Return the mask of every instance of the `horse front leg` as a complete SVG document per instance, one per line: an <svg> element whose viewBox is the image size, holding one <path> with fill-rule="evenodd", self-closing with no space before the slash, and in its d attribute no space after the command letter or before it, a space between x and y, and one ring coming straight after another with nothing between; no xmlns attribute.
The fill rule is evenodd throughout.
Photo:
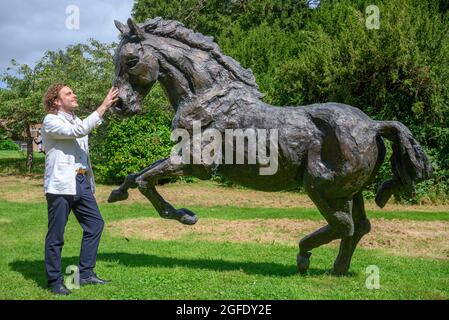
<svg viewBox="0 0 449 320"><path fill-rule="evenodd" d="M107 201L110 203L126 200L129 196L128 189L133 188L137 188L138 186L137 182L136 181L137 177L138 177L147 172L162 162L168 159L169 158L165 158L157 161L152 164L148 167L136 173L131 174L127 176L122 184L116 189L111 192Z"/></svg>
<svg viewBox="0 0 449 320"><path fill-rule="evenodd" d="M139 191L151 202L161 217L167 219L174 219L184 224L191 225L195 224L198 220L197 216L189 210L184 208L176 209L166 201L163 198L156 190L155 186L160 179L186 175L195 176L201 179L207 179L211 176L208 167L204 165L197 165L183 164L178 157L171 157L164 160L137 177L135 181L138 186Z"/></svg>

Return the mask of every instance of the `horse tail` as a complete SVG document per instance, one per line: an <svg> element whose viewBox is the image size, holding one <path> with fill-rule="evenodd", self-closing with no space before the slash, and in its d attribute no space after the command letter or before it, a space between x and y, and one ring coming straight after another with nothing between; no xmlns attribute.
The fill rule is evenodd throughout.
<svg viewBox="0 0 449 320"><path fill-rule="evenodd" d="M415 182L419 182L428 179L432 176L432 167L426 155L418 142L407 127L398 121L377 121L379 134L392 142L392 148L393 152L390 161L392 167L393 175L392 179L383 182L377 192L375 200L376 204L383 208L393 193L402 193L411 194L414 190L414 186Z"/></svg>

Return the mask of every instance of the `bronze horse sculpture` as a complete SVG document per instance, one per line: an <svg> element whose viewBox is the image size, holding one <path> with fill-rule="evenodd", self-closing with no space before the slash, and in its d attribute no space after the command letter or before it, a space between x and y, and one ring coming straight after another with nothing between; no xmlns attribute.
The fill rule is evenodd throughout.
<svg viewBox="0 0 449 320"><path fill-rule="evenodd" d="M176 113L172 125L173 129L181 128L191 132L193 121L201 121L201 130L213 128L222 133L227 129L269 129L276 128L278 132L278 169L273 175L261 175L258 170L266 164L229 164L187 163L172 161L171 157L159 160L146 169L126 177L124 183L110 194L109 203L128 198L128 188L137 188L153 205L162 218L175 219L185 224L197 223L197 216L188 209L176 209L163 199L155 187L159 179L186 175L208 180L213 173L218 173L237 184L264 191L280 191L299 187L303 188L327 221L327 225L300 239L297 260L298 271L302 274L308 270L312 249L341 238L340 249L333 268L333 273L339 275L347 274L353 253L359 241L371 228L365 212L362 190L373 181L385 157L384 137L392 142L393 153L390 160L393 170L393 177L381 185L376 195L376 202L381 208L386 204L391 195L412 190L415 183L431 177L432 169L424 152L407 127L396 121L374 121L357 108L338 103L325 103L294 107L277 107L266 104L260 100L263 96L259 91L251 70L242 68L239 63L222 53L213 39L186 28L181 22L156 18L139 25L129 19L126 25L116 21L116 26L122 34L114 59L116 70L114 85L120 89L120 100L115 107L116 112L126 115L133 115L139 113L143 99L149 92L155 82L159 81Z"/></svg>

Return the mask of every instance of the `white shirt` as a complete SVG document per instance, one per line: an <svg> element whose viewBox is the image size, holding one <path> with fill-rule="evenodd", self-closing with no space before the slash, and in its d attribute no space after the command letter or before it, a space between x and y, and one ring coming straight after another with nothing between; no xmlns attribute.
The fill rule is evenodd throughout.
<svg viewBox="0 0 449 320"><path fill-rule="evenodd" d="M49 114L44 118L42 130L41 128L43 146L46 151L44 183L44 193L76 195L76 171L80 168L88 170L87 177L91 185L92 192L95 193L95 186L89 154L88 139L88 134L97 126L103 122L99 114L96 110L83 121L74 115L59 111L57 115Z"/></svg>
<svg viewBox="0 0 449 320"><path fill-rule="evenodd" d="M90 168L89 158L87 150L88 150L88 146L87 142L88 139L86 135L86 139L82 138L76 138L77 143L75 145L75 153L74 151L75 159L75 169L82 169L89 170ZM57 112L66 118L70 123L74 124L78 124L82 125L82 120L78 118L75 114L71 114L61 111ZM86 146L85 144L86 141Z"/></svg>

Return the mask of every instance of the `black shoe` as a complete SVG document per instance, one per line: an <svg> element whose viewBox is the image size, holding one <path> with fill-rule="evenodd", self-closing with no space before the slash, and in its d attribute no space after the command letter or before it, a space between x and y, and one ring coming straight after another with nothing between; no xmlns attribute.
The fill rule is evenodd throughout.
<svg viewBox="0 0 449 320"><path fill-rule="evenodd" d="M89 277L85 279L81 278L80 279L80 285L82 286L92 284L106 284L110 282L109 280L105 280L101 279L94 273Z"/></svg>
<svg viewBox="0 0 449 320"><path fill-rule="evenodd" d="M51 292L57 295L68 295L72 293L64 284L53 284L55 285L50 285L49 288Z"/></svg>

